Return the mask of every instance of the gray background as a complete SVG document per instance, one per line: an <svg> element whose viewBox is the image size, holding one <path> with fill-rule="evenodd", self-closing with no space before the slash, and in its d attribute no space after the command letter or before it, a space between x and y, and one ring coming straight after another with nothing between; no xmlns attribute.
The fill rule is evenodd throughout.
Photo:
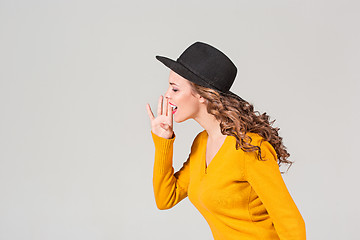
<svg viewBox="0 0 360 240"><path fill-rule="evenodd" d="M359 66L360 60L359 1L284 0L262 1L132 1L89 1L82 0L60 1L10 1L0 0L0 239L34 239L38 240L75 239L212 239L210 229L204 219L187 198L170 210L161 211L156 208L152 186L152 172L154 148L150 133L150 125L145 107L148 102L155 110L159 95L164 93L168 86L168 69L154 58L157 54L175 58L188 46L196 41L205 41L224 51L238 66L238 75L232 90L255 105L256 110L267 113L276 120L275 126L281 127L280 133L295 163L283 177L306 222L308 239L358 239L359 193L359 155L357 146L359 142ZM173 126L177 135L174 148L174 169L178 170L188 155L191 143L201 128L194 120Z"/></svg>

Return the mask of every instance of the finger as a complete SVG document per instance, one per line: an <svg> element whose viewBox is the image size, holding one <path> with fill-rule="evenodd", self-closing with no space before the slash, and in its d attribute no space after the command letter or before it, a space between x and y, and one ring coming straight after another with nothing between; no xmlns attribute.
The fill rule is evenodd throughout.
<svg viewBox="0 0 360 240"><path fill-rule="evenodd" d="M166 99L166 105L164 110L166 111L164 111L166 114L166 116L170 116L169 113L168 109L170 105L169 103L169 99L167 97Z"/></svg>
<svg viewBox="0 0 360 240"><path fill-rule="evenodd" d="M169 129L169 125L162 123L160 125L164 130L168 130Z"/></svg>
<svg viewBox="0 0 360 240"><path fill-rule="evenodd" d="M163 104L162 113L162 114L166 116L167 114L167 103L168 99L166 97L165 100Z"/></svg>
<svg viewBox="0 0 360 240"><path fill-rule="evenodd" d="M162 113L162 96L161 94L158 101L157 116L160 116Z"/></svg>
<svg viewBox="0 0 360 240"><path fill-rule="evenodd" d="M167 98L167 106L166 113L167 111L167 116L171 116L171 110L170 112L171 104L170 106L169 102Z"/></svg>
<svg viewBox="0 0 360 240"><path fill-rule="evenodd" d="M168 109L167 110L170 122L169 121L171 128L173 125L173 119L172 108L170 104L168 104Z"/></svg>
<svg viewBox="0 0 360 240"><path fill-rule="evenodd" d="M149 104L147 104L146 107L150 120L150 121L154 120L155 117L154 116L152 112L151 108Z"/></svg>

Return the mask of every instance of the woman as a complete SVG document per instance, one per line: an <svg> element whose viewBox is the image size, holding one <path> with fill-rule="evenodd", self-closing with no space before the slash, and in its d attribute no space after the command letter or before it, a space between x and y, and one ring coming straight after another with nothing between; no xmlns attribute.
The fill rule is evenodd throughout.
<svg viewBox="0 0 360 240"><path fill-rule="evenodd" d="M267 115L254 112L253 106L229 90L235 79L237 68L226 55L217 49L205 43L197 42L186 49L176 61L157 55L157 59L170 68L169 87L165 95L165 101L160 95L157 111L157 117L154 116L148 103L147 110L151 123L151 132L155 147L155 157L153 177L153 184L156 203L159 209L170 209L187 196L208 222L215 240L250 239L306 239L305 224L302 217L288 191L279 170L280 163L291 164L287 159L289 155L282 143L282 139L278 134L278 128L273 128ZM178 123L188 120L193 118L205 129L194 138L189 157L180 170L175 173L172 164L174 135L173 128L173 120Z"/></svg>

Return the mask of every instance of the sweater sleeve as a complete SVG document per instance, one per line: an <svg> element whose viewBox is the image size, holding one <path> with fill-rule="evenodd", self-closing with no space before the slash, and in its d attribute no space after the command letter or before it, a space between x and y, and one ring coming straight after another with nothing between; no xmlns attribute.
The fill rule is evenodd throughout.
<svg viewBox="0 0 360 240"><path fill-rule="evenodd" d="M261 200L267 210L277 232L281 240L306 240L306 234L305 223L286 186L281 175L276 159L277 159L275 150L269 142L264 141L261 145L262 156L264 161L258 159L254 153L247 153L250 157L246 158L246 176L248 181Z"/></svg>
<svg viewBox="0 0 360 240"><path fill-rule="evenodd" d="M157 207L162 210L168 209L174 206L187 196L187 190L189 182L190 172L190 157L183 164L182 168L174 174L173 161L173 144L175 139L175 135L170 139L166 139L158 136L151 131L151 132L155 147L155 156L153 174L153 182L154 194Z"/></svg>

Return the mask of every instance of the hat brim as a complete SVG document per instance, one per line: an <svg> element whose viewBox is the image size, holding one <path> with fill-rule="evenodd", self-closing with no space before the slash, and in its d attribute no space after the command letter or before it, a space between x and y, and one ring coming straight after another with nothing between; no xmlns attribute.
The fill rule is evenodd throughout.
<svg viewBox="0 0 360 240"><path fill-rule="evenodd" d="M231 95L238 98L243 101L245 101L243 99L231 91L223 92L205 81L200 77L191 71L180 63L169 58L162 56L156 56L156 59L163 63L166 66L184 78L201 86L211 88L223 93Z"/></svg>

